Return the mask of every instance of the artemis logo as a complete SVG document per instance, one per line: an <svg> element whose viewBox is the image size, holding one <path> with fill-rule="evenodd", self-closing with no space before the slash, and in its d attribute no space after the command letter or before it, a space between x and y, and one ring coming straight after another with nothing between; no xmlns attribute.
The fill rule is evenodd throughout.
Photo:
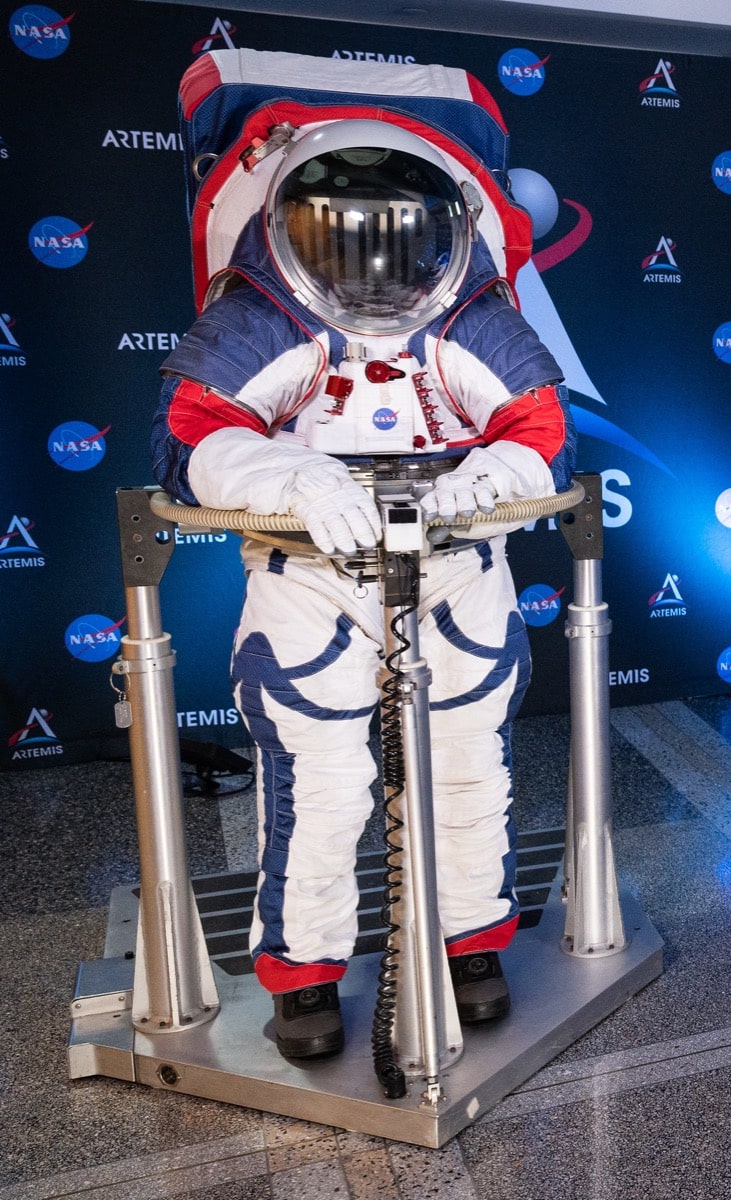
<svg viewBox="0 0 731 1200"><path fill-rule="evenodd" d="M546 77L545 66L549 59L550 55L541 60L537 59L535 53L526 49L516 48L508 51L502 55L498 63L498 78L506 89L516 95L533 95L543 86Z"/></svg>
<svg viewBox="0 0 731 1200"><path fill-rule="evenodd" d="M27 517L22 517L14 515L11 519L5 534L0 537L0 569L39 567L45 566L45 559L31 533L35 524Z"/></svg>
<svg viewBox="0 0 731 1200"><path fill-rule="evenodd" d="M643 283L681 283L682 275L676 261L674 254L676 243L669 238L662 236L655 251L642 261Z"/></svg>
<svg viewBox="0 0 731 1200"><path fill-rule="evenodd" d="M101 430L85 422L75 421L60 425L53 430L48 439L48 452L53 461L64 469L77 472L85 471L96 467L102 460L106 452L105 436L111 427L110 425Z"/></svg>
<svg viewBox="0 0 731 1200"><path fill-rule="evenodd" d="M94 222L80 228L77 223L61 216L50 216L40 220L30 229L28 243L32 253L42 264L58 269L63 269L76 266L85 258L88 248L87 234Z"/></svg>
<svg viewBox="0 0 731 1200"><path fill-rule="evenodd" d="M544 626L554 621L558 616L561 610L561 597L566 588L558 591L544 584L534 584L525 589L518 598L518 604L519 610L527 624L533 626Z"/></svg>
<svg viewBox="0 0 731 1200"><path fill-rule="evenodd" d="M639 86L642 106L680 108L680 102L672 76L676 70L670 61L660 58L653 74L642 81Z"/></svg>
<svg viewBox="0 0 731 1200"><path fill-rule="evenodd" d="M331 55L332 59L354 61L352 60L396 64L414 64L417 60L412 56L392 53L386 54L379 52L367 52L359 50L336 50Z"/></svg>
<svg viewBox="0 0 731 1200"><path fill-rule="evenodd" d="M33 707L30 712L25 725L11 735L8 741L9 748L13 750L12 759L14 760L43 757L62 754L63 750L50 724L53 715L47 709Z"/></svg>
<svg viewBox="0 0 731 1200"><path fill-rule="evenodd" d="M132 332L123 334L118 345L117 350L145 350L170 351L176 347L180 339L178 335L174 333L156 332Z"/></svg>
<svg viewBox="0 0 731 1200"><path fill-rule="evenodd" d="M75 14L64 18L54 10L45 6L31 4L17 10L12 14L9 24L10 35L15 45L26 54L36 59L51 59L59 56L67 50L70 44L70 32L68 27Z"/></svg>
<svg viewBox="0 0 731 1200"><path fill-rule="evenodd" d="M88 614L71 621L65 632L64 639L66 647L75 658L87 662L98 662L110 658L119 651L121 639L119 630L125 618L115 623L104 616L97 614Z"/></svg>
<svg viewBox="0 0 731 1200"><path fill-rule="evenodd" d="M2 137L0 137L0 160L6 160L10 157L10 153L9 149L7 145Z"/></svg>
<svg viewBox="0 0 731 1200"><path fill-rule="evenodd" d="M208 35L193 45L192 50L193 55L198 55L209 51L214 48L221 48L217 44L220 38L229 49L235 49L232 37L236 32L236 28L227 19L216 18Z"/></svg>
<svg viewBox="0 0 731 1200"><path fill-rule="evenodd" d="M159 131L116 130L108 129L101 143L103 148L110 146L117 148L137 150L166 150L183 151L182 136L177 132L163 133Z"/></svg>
<svg viewBox="0 0 731 1200"><path fill-rule="evenodd" d="M668 573L661 588L655 593L649 597L648 604L650 608L650 618L687 616L687 608L678 586L680 580L678 575Z"/></svg>
<svg viewBox="0 0 731 1200"><path fill-rule="evenodd" d="M26 357L22 352L19 344L12 331L15 321L8 313L0 313L0 366L26 366Z"/></svg>

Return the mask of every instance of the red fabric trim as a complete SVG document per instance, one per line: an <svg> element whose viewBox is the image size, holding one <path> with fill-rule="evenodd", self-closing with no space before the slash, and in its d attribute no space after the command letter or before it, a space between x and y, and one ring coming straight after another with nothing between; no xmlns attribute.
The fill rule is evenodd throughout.
<svg viewBox="0 0 731 1200"><path fill-rule="evenodd" d="M492 95L482 82L468 72L465 72L467 79L471 95L475 103L486 110L495 120L506 135L508 134L508 130L496 101Z"/></svg>
<svg viewBox="0 0 731 1200"><path fill-rule="evenodd" d="M374 106L363 105L315 106L284 100L266 106L253 113L246 122L238 139L207 173L200 187L193 216L193 247L195 287L197 311L201 311L209 277L205 228L215 196L233 170L243 170L238 157L257 137L267 141L270 126L288 121L296 127L329 121L351 119L373 119L396 125L425 139L431 144L449 154L476 177L498 212L503 228L506 259L506 277L513 283L519 269L530 257L532 242L532 221L526 211L514 206L509 202L489 171L460 144L416 118Z"/></svg>
<svg viewBox="0 0 731 1200"><path fill-rule="evenodd" d="M511 920L491 929L449 943L446 948L448 957L450 958L473 953L504 950L510 943L517 929L519 917L515 916Z"/></svg>
<svg viewBox="0 0 731 1200"><path fill-rule="evenodd" d="M533 390L512 401L493 415L483 434L488 445L500 440L516 442L536 450L549 466L565 443L565 417L554 386L545 386Z"/></svg>
<svg viewBox="0 0 731 1200"><path fill-rule="evenodd" d="M196 446L209 434L219 429L235 426L249 428L261 434L266 434L266 426L261 420L237 407L214 392L188 379L182 379L176 388L168 413L168 425L174 436L187 445Z"/></svg>
<svg viewBox="0 0 731 1200"><path fill-rule="evenodd" d="M254 969L260 984L273 994L296 990L301 988L339 981L345 973L347 967L334 964L319 963L309 964L289 964L264 953L255 960Z"/></svg>
<svg viewBox="0 0 731 1200"><path fill-rule="evenodd" d="M467 449L484 445L484 439L479 436L461 440L450 440L447 445L449 449Z"/></svg>
<svg viewBox="0 0 731 1200"><path fill-rule="evenodd" d="M179 88L179 95L185 118L188 121L200 103L218 87L221 82L220 72L214 60L208 55L204 55L190 66L184 73Z"/></svg>

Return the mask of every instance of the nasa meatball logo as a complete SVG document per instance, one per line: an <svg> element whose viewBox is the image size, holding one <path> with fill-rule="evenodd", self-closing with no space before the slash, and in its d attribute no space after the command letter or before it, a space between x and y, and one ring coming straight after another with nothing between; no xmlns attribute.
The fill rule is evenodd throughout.
<svg viewBox="0 0 731 1200"><path fill-rule="evenodd" d="M373 414L372 421L374 426L378 429L387 431L392 429L396 426L398 419L398 413L386 407L378 408Z"/></svg>
<svg viewBox="0 0 731 1200"><path fill-rule="evenodd" d="M712 165L712 178L713 182L718 189L727 194L731 194L731 151L725 151L717 156Z"/></svg>
<svg viewBox="0 0 731 1200"><path fill-rule="evenodd" d="M731 684L731 646L729 646L719 655L716 666L718 676L726 683Z"/></svg>
<svg viewBox="0 0 731 1200"><path fill-rule="evenodd" d="M97 466L105 456L106 450L105 436L111 427L109 425L100 430L95 426L82 421L71 421L58 426L51 433L48 440L48 452L52 460L59 466L66 470L77 472L89 470Z"/></svg>
<svg viewBox="0 0 731 1200"><path fill-rule="evenodd" d="M566 588L556 590L547 585L541 584L534 584L526 588L520 595L518 601L519 611L528 625L539 627L548 625L557 618L561 610L561 597Z"/></svg>
<svg viewBox="0 0 731 1200"><path fill-rule="evenodd" d="M77 618L70 623L65 632L64 639L67 650L80 661L96 663L108 659L119 652L121 637L119 630L124 621L113 622L106 616L91 613Z"/></svg>
<svg viewBox="0 0 731 1200"><path fill-rule="evenodd" d="M87 235L94 222L82 227L76 222L62 216L50 216L41 219L33 225L28 236L29 247L35 258L44 265L57 269L66 269L78 265L86 256L88 249L88 240Z"/></svg>
<svg viewBox="0 0 731 1200"><path fill-rule="evenodd" d="M24 53L33 58L46 60L58 57L66 51L70 44L70 33L69 26L74 14L64 17L53 9L46 6L31 4L18 9L10 17L9 30L12 41Z"/></svg>
<svg viewBox="0 0 731 1200"><path fill-rule="evenodd" d="M535 94L544 84L546 76L545 67L550 55L539 61L534 52L521 48L514 48L503 54L498 63L498 77L503 86L512 94L526 96Z"/></svg>
<svg viewBox="0 0 731 1200"><path fill-rule="evenodd" d="M726 322L716 329L713 336L713 350L717 357L724 363L731 363L731 322Z"/></svg>

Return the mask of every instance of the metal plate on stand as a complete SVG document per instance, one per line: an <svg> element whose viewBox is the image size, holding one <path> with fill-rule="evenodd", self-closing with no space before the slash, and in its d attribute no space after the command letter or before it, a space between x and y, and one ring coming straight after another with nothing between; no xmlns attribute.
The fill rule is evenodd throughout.
<svg viewBox="0 0 731 1200"><path fill-rule="evenodd" d="M560 951L565 915L558 882L554 884L539 923L521 930L501 957L513 1000L510 1015L495 1024L465 1029L464 1056L441 1076L445 1098L435 1107L422 1100L423 1081L413 1077L403 1100L386 1100L377 1081L372 1066L370 1036L380 955L366 954L354 958L340 987L347 1047L338 1058L301 1066L280 1057L273 1039L271 999L252 975L232 977L213 964L222 1005L214 1021L183 1032L143 1035L133 1030L129 1009L74 1019L68 1057L72 1078L96 1073L129 1080L129 1063L134 1061L134 1079L143 1084L429 1147L438 1147L490 1109L573 1042L662 973L662 941L631 895L622 895L622 908L629 944L621 953L595 958L575 958ZM114 958L81 967L72 1010L88 996L87 982L97 992L122 995L125 959ZM99 986L107 963L112 986ZM131 910L123 924L133 925Z"/></svg>

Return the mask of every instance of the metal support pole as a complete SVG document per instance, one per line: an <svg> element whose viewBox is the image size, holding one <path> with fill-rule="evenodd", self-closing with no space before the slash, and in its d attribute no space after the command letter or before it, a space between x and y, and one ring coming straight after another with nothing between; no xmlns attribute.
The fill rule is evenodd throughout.
<svg viewBox="0 0 731 1200"><path fill-rule="evenodd" d="M399 950L394 1041L402 1071L406 1074L426 1077L425 1102L435 1105L444 1097L438 1075L462 1053L463 1043L438 912L428 690L432 675L420 652L414 581L419 579L420 554L384 554L383 559L386 656L396 655L404 777L403 793L398 800L399 816L405 826L399 865L403 881L394 918L399 927L394 943Z"/></svg>
<svg viewBox="0 0 731 1200"><path fill-rule="evenodd" d="M574 556L574 601L569 606L565 634L569 641L571 749L567 827L565 896L567 905L563 950L578 957L601 956L621 952L627 945L619 901L612 840L611 765L609 747L609 691L608 638L612 628L607 605L601 598L601 562L603 551L601 477L588 475L580 477L586 491L582 503L562 519L561 527Z"/></svg>
<svg viewBox="0 0 731 1200"><path fill-rule="evenodd" d="M179 1031L210 1020L218 1011L219 1001L189 875L184 822L182 782L172 672L175 662L170 636L162 630L158 586L174 546L172 524L155 517L150 510L148 489L121 489L117 495L124 584L127 604L128 634L122 640L122 656L112 666L113 681L130 705L121 724L128 725L140 854L140 900L132 1015L134 1027L146 1032Z"/></svg>

